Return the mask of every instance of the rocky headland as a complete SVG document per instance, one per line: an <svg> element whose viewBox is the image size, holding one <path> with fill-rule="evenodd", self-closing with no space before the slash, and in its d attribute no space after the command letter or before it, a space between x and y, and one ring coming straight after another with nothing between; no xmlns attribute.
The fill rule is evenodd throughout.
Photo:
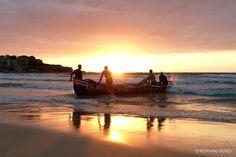
<svg viewBox="0 0 236 157"><path fill-rule="evenodd" d="M71 72L73 68L69 67L65 67L60 65L56 65L46 64L40 59L37 59L33 56L15 56L5 55L1 55L0 58L0 72L9 72L28 73L38 73L40 72L45 73L64 72Z"/></svg>

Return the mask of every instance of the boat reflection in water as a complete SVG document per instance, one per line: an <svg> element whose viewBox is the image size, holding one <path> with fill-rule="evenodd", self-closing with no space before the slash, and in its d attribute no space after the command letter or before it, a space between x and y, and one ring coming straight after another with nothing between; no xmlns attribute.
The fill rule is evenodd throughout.
<svg viewBox="0 0 236 157"><path fill-rule="evenodd" d="M70 123L77 132L79 130L81 134L87 135L114 142L129 144L135 143L138 139L143 142L143 138L147 138L148 133L148 137L155 136L157 132L160 132L164 125L166 119L165 118L149 116L141 116L123 115L115 114L113 115L109 113L99 113L87 112L80 109L74 110L70 119Z"/></svg>

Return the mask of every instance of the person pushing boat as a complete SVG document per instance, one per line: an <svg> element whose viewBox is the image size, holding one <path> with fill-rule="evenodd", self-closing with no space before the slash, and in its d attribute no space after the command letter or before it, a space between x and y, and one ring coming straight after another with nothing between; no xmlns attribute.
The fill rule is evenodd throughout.
<svg viewBox="0 0 236 157"><path fill-rule="evenodd" d="M70 76L70 80L68 81L72 81L73 74L74 76L75 74L75 78L78 80L82 80L83 79L82 74L82 69L81 71L82 67L82 66L80 63L78 66L78 69L74 70L71 74Z"/></svg>
<svg viewBox="0 0 236 157"><path fill-rule="evenodd" d="M98 86L101 82L104 75L106 79L106 89L108 90L112 90L112 85L113 81L111 72L108 70L108 66L106 66L105 65L104 70L101 74L98 84Z"/></svg>

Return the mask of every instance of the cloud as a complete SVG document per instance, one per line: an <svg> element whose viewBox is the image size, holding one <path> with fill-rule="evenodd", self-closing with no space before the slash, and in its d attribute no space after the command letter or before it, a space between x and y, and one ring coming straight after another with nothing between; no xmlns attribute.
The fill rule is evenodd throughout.
<svg viewBox="0 0 236 157"><path fill-rule="evenodd" d="M148 52L198 52L221 51L236 50L236 21L234 15L236 15L236 1L232 0L136 0L73 0L20 0L0 0L0 42L3 44L0 51L9 50L29 50L37 52L42 51L46 52L54 49L61 53L72 48L80 50L84 49L95 48L98 46L105 45L110 42L130 43L141 47Z"/></svg>

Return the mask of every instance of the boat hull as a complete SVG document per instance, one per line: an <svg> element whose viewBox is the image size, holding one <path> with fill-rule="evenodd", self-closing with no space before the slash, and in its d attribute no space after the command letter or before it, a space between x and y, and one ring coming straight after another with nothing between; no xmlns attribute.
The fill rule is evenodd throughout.
<svg viewBox="0 0 236 157"><path fill-rule="evenodd" d="M104 84L97 85L97 84L95 81L91 80L79 80L79 81L73 83L74 93L78 96L90 96L95 95L93 96L100 95L106 95L111 94L119 96L120 95L134 95L141 94L162 93L166 92L166 86L148 85L130 84L114 84L112 89L111 90L107 90Z"/></svg>

